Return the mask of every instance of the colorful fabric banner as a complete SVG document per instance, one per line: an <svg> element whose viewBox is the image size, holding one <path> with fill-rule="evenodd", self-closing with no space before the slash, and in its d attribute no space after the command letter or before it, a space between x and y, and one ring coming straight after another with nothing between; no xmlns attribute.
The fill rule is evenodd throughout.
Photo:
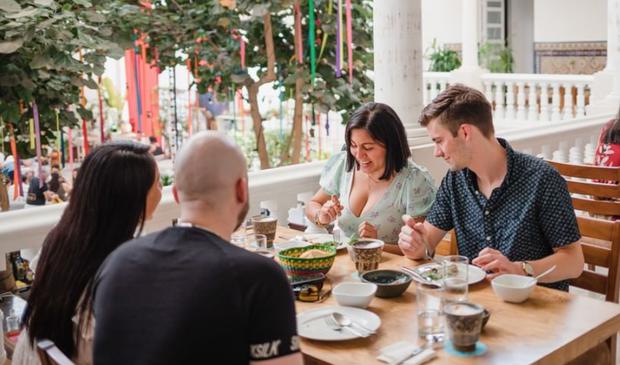
<svg viewBox="0 0 620 365"><path fill-rule="evenodd" d="M336 32L336 77L341 77L342 75L342 33L343 29L342 24L342 0L338 0L337 9Z"/></svg>
<svg viewBox="0 0 620 365"><path fill-rule="evenodd" d="M309 38L308 40L310 52L310 63L311 83L313 86L315 82L316 68L316 49L315 32L316 34L315 25L315 17L314 0L309 0L308 4L309 8Z"/></svg>
<svg viewBox="0 0 620 365"><path fill-rule="evenodd" d="M34 120L35 134L36 145L37 165L38 169L37 173L37 177L41 176L42 166L41 142L40 123L38 109L36 102L33 99L32 106ZM44 183L43 179L39 179L39 184L41 188Z"/></svg>
<svg viewBox="0 0 620 365"><path fill-rule="evenodd" d="M103 99L101 91L102 83L102 79L100 75L98 78L98 87L97 91L98 97L98 101L100 117L100 142L103 144L105 141L105 122L103 106Z"/></svg>
<svg viewBox="0 0 620 365"><path fill-rule="evenodd" d="M346 0L346 17L347 35L348 57L349 84L352 84L353 76L353 59L352 36L352 17L351 0Z"/></svg>
<svg viewBox="0 0 620 365"><path fill-rule="evenodd" d="M14 134L13 125L9 123L8 125L9 127L10 148L14 159L13 182L14 186L13 195L13 200L17 199L20 196L24 196L23 187L21 181L20 161L16 145L15 135Z"/></svg>

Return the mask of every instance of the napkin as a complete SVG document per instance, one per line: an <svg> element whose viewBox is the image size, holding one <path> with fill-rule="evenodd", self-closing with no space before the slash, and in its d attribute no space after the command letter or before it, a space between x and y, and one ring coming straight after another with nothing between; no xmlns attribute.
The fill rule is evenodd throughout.
<svg viewBox="0 0 620 365"><path fill-rule="evenodd" d="M376 358L379 360L391 364L417 365L422 364L436 357L436 352L431 348L424 349L411 343L404 341L398 342L380 349L380 355ZM418 352L415 356L410 357L414 352Z"/></svg>

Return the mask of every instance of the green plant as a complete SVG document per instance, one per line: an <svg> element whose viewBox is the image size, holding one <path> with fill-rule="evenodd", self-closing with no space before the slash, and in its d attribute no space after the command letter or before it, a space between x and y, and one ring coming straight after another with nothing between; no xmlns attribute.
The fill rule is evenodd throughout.
<svg viewBox="0 0 620 365"><path fill-rule="evenodd" d="M429 49L427 49L427 54L430 50L430 54L427 56L430 61L429 71L434 72L448 72L452 71L456 69L461 66L461 61L457 52L446 48L445 45L442 47L438 47L436 39L433 39L433 43Z"/></svg>
<svg viewBox="0 0 620 365"><path fill-rule="evenodd" d="M501 44L494 44L486 42L479 47L479 64L493 73L512 73L514 61L511 48Z"/></svg>

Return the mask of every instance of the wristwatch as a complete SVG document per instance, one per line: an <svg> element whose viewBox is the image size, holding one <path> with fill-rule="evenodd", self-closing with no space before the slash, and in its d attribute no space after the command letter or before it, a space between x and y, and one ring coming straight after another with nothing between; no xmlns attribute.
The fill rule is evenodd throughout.
<svg viewBox="0 0 620 365"><path fill-rule="evenodd" d="M531 277L534 276L534 269L532 265L527 261L523 261L521 265L523 270L527 276Z"/></svg>

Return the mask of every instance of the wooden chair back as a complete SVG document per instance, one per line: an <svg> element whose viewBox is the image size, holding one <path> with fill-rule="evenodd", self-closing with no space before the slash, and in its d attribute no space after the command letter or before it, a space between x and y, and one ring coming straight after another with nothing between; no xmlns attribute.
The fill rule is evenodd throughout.
<svg viewBox="0 0 620 365"><path fill-rule="evenodd" d="M37 351L41 364L42 365L75 365L73 361L66 356L51 340L44 339L36 341Z"/></svg>
<svg viewBox="0 0 620 365"><path fill-rule="evenodd" d="M447 237L448 235L437 245L436 250L436 254L443 256L452 255L458 255L458 248L457 244L455 231L451 230L448 234L449 234L449 240Z"/></svg>
<svg viewBox="0 0 620 365"><path fill-rule="evenodd" d="M620 221L613 221L579 216L577 219L580 231L583 238L581 243L584 256L585 262L589 267L577 278L572 281L571 285L605 295L607 301L618 303L620 290L619 286L620 282L620 272L618 265L620 258ZM597 267L602 267L608 270L607 275L590 269L590 265Z"/></svg>
<svg viewBox="0 0 620 365"><path fill-rule="evenodd" d="M564 163L548 160L547 162L558 170L559 173L564 176L567 181L568 189L572 196L573 205L575 209L597 215L614 216L620 216L620 167L608 167L584 165Z"/></svg>

